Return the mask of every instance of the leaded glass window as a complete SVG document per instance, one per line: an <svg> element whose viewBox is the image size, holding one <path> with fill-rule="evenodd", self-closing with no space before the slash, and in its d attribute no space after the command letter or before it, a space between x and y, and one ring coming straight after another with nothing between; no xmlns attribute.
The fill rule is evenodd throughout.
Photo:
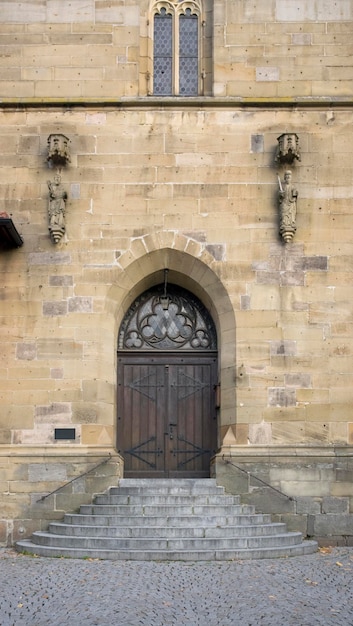
<svg viewBox="0 0 353 626"><path fill-rule="evenodd" d="M191 10L187 9L184 14L181 14L179 18L179 91L181 95L197 95L198 91L198 19L196 15L191 14Z"/></svg>
<svg viewBox="0 0 353 626"><path fill-rule="evenodd" d="M199 28L200 24L200 10L195 2L195 8L190 8L190 1L185 8L185 3L174 0L170 0L160 9L160 2L158 10L154 15L153 28L153 91L155 95L181 95L194 96L199 93L199 84L200 70L199 66L200 48Z"/></svg>
<svg viewBox="0 0 353 626"><path fill-rule="evenodd" d="M172 94L173 50L173 34L172 15L167 13L165 8L162 8L160 12L155 14L154 19L154 91L155 95L168 95Z"/></svg>

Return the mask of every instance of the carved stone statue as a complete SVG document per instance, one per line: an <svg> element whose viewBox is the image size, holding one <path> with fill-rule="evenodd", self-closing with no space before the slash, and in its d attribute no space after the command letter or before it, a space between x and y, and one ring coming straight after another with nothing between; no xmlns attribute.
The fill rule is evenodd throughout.
<svg viewBox="0 0 353 626"><path fill-rule="evenodd" d="M53 182L47 181L49 192L49 203L48 207L49 221L49 231L53 242L57 244L65 232L65 214L67 194L61 183L61 178L59 174L56 174Z"/></svg>
<svg viewBox="0 0 353 626"><path fill-rule="evenodd" d="M280 224L279 232L286 243L290 242L293 238L296 231L296 223L297 201L298 193L292 184L292 172L288 169L284 175L283 183L278 176L279 186L279 194L278 192L279 200Z"/></svg>

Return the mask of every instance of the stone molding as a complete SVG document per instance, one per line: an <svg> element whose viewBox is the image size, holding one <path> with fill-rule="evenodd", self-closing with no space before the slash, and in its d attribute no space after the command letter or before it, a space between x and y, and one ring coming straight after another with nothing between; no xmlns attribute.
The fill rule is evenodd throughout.
<svg viewBox="0 0 353 626"><path fill-rule="evenodd" d="M158 97L154 96L137 96L132 98L128 97L113 98L109 97L95 98L86 97L78 98L70 98L64 97L60 98L45 98L39 97L27 98L23 97L13 98L1 97L0 109L13 108L39 109L67 107L80 108L87 106L98 108L108 108L112 110L130 108L168 108L177 106L183 108L238 108L242 110L246 107L264 109L302 109L306 110L312 108L321 109L334 108L353 108L353 100L352 96L292 97L245 97L241 96L237 97L197 96L193 97L171 96Z"/></svg>

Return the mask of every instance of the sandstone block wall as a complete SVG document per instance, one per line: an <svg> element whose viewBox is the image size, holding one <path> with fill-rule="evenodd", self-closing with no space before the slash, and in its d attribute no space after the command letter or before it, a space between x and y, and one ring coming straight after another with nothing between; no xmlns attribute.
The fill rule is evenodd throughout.
<svg viewBox="0 0 353 626"><path fill-rule="evenodd" d="M119 326L125 312L140 292L163 280L163 268L169 266L169 279L195 293L211 311L218 333L221 394L218 445L230 448L266 446L274 456L282 449L342 448L349 458L353 442L352 352L353 348L352 290L352 77L351 44L353 9L350 0L332 6L325 1L264 0L255 4L242 0L217 0L204 2L205 32L204 53L205 97L157 99L148 94L148 73L152 64L148 0L26 1L1 3L0 52L0 211L11 215L25 242L20 249L0 252L0 444L5 454L28 447L41 460L43 446L58 449L54 428L75 428L75 439L65 442L65 454L84 456L97 445L106 455L118 449L116 352ZM298 190L297 230L292 244L285 245L279 236L278 179L285 169L275 164L277 137L284 132L298 133L302 160L293 164L293 181ZM47 164L47 137L53 133L63 133L71 140L71 164L60 173L67 193L66 234L59 244L53 245L48 234L48 181L56 174ZM311 498L320 492L324 477L316 468L307 484L299 470L293 493ZM352 506L349 482L331 473L326 497L343 498L350 515ZM34 488L25 471L17 509L8 509L8 519L29 519L28 491ZM4 502L11 500L7 477L3 485Z"/></svg>
<svg viewBox="0 0 353 626"><path fill-rule="evenodd" d="M70 451L59 446L51 450L42 446L41 449L23 446L16 450L8 446L0 446L0 546L10 546L20 539L29 537L35 530L46 530L50 521L63 519L65 512L78 510L81 504L90 503L94 494L101 492L116 484L123 473L122 459L116 454L108 455L106 451L97 447L93 450Z"/></svg>
<svg viewBox="0 0 353 626"><path fill-rule="evenodd" d="M149 73L151 69L150 0L83 0L29 0L18 2L4 0L1 7L0 62L0 94L5 100L34 99L45 102L54 99L81 101L105 99L113 101L122 97L146 96L149 92ZM203 22L204 54L202 70L205 76L205 95L247 98L352 98L351 40L353 11L351 0L341 0L336 4L321 0L309 3L304 0L263 0L252 4L246 0L203 0Z"/></svg>
<svg viewBox="0 0 353 626"><path fill-rule="evenodd" d="M285 522L288 529L302 532L304 537L315 537L321 545L353 545L353 511L352 484L353 458L351 450L333 446L330 448L321 446L311 447L283 447L279 450L269 447L260 447L251 450L246 446L235 449L224 448L223 453L215 457L212 471L217 477L217 482L225 487L227 492L241 495L243 503L252 503L258 511L270 513L274 521Z"/></svg>
<svg viewBox="0 0 353 626"><path fill-rule="evenodd" d="M352 443L352 299L349 288L352 279L351 196L352 168L346 138L353 114L341 107L327 123L328 110L277 111L273 121L273 111L253 110L245 116L238 110L140 110L125 108L121 111L26 112L5 111L2 115L3 173L0 209L12 214L25 242L21 249L1 254L2 289L2 443L52 443L55 425L76 427L76 442L115 445L116 353L119 320L142 286L146 289L156 271L162 273L165 259L161 250L174 250L175 259L169 259L171 279L209 294L219 332L222 393L221 438L231 424L238 443ZM278 234L277 171L274 159L277 137L284 128L299 131L303 160L292 169L299 196L296 234L292 244L284 245ZM60 130L72 139L72 163L61 175L68 193L66 237L55 247L48 236L48 191L46 181L53 173L46 164L46 140L49 133ZM37 150L27 154L23 139L29 131ZM254 131L262 138L263 151L252 151ZM211 274L200 281L195 260ZM212 296L208 286L214 280Z"/></svg>

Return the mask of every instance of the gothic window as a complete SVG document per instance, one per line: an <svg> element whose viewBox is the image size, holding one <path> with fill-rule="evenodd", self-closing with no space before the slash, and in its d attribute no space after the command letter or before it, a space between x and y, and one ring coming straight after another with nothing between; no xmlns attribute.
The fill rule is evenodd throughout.
<svg viewBox="0 0 353 626"><path fill-rule="evenodd" d="M172 15L167 13L164 7L154 15L154 70L153 74L154 80L154 93L160 95L172 95L173 83L173 20Z"/></svg>
<svg viewBox="0 0 353 626"><path fill-rule="evenodd" d="M179 20L179 91L180 95L198 95L198 78L199 74L198 63L198 20L197 15L192 14L191 9L187 8L185 13L180 15Z"/></svg>
<svg viewBox="0 0 353 626"><path fill-rule="evenodd" d="M201 75L202 71L200 67L201 51L201 8L198 1L180 0L170 0L165 2L161 1L156 2L153 9L153 94L159 96L176 95L195 96L201 92Z"/></svg>

